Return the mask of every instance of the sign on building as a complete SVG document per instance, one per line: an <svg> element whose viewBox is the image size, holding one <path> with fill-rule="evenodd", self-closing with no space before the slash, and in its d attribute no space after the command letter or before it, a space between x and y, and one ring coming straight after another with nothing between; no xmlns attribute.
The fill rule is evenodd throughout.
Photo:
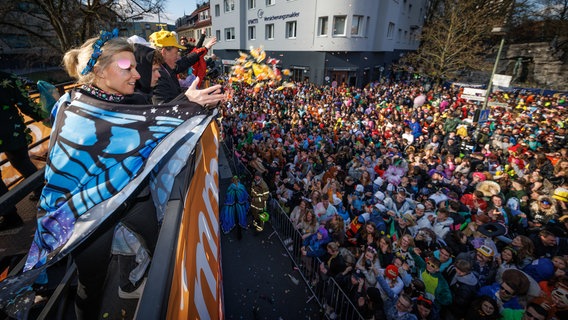
<svg viewBox="0 0 568 320"><path fill-rule="evenodd" d="M481 89L466 87L463 91L461 98L466 100L473 101L484 101L485 99L486 91L485 89Z"/></svg>
<svg viewBox="0 0 568 320"><path fill-rule="evenodd" d="M493 83L494 86L505 87L509 87L510 83L513 77L508 75L494 74L492 83Z"/></svg>

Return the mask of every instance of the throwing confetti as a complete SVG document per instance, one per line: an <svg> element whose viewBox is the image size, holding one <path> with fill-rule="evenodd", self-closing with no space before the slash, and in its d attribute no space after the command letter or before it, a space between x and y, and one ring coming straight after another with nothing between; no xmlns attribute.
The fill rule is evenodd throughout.
<svg viewBox="0 0 568 320"><path fill-rule="evenodd" d="M285 88L290 88L294 87L294 84L290 82L282 82L282 76L289 76L291 72L287 69L280 70L276 67L280 62L278 59L270 58L266 59L266 52L261 48L251 48L248 54L239 51L240 56L236 60L236 64L232 67L230 79L230 83L236 82L243 83L243 82L249 85L254 85L253 88L254 93L258 93L262 87L268 86L271 87L275 87L279 85L275 90L279 91ZM262 62L266 60L266 64Z"/></svg>

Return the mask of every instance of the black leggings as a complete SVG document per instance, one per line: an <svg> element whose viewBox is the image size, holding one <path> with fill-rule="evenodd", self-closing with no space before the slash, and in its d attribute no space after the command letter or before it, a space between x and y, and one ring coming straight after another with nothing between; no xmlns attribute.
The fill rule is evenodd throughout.
<svg viewBox="0 0 568 320"><path fill-rule="evenodd" d="M73 254L74 261L77 267L79 280L77 290L77 294L75 306L77 319L98 319L100 314L100 309L102 300L105 281L107 277L107 269L111 260L111 247L116 224L108 227L104 232ZM121 219L122 223L131 230L135 232L139 235L150 252L151 257L153 255L158 236L159 230L155 207L151 197L147 197L142 201L135 202L128 210L125 217ZM126 274L131 271L127 270Z"/></svg>

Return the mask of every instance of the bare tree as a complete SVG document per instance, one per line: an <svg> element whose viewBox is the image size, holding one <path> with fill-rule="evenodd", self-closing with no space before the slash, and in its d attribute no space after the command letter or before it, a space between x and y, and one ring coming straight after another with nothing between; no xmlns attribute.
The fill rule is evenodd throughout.
<svg viewBox="0 0 568 320"><path fill-rule="evenodd" d="M149 14L153 14L163 10L165 0L36 0L26 1L3 1L0 5L0 27L3 33L8 32L28 36L34 41L40 42L61 54L70 48L83 42L88 38L94 36L102 29L109 29L120 26L122 22Z"/></svg>
<svg viewBox="0 0 568 320"><path fill-rule="evenodd" d="M428 75L438 81L449 78L453 78L458 70L469 69L478 70L487 68L484 58L489 44L487 40L491 38L491 28L498 26L503 26L509 13L513 0L472 0L468 1L441 0L433 2L422 33L421 46L417 52L407 55L401 63L412 66L419 73Z"/></svg>
<svg viewBox="0 0 568 320"><path fill-rule="evenodd" d="M546 20L568 21L568 0L538 0L535 4L535 9L534 13L536 17Z"/></svg>

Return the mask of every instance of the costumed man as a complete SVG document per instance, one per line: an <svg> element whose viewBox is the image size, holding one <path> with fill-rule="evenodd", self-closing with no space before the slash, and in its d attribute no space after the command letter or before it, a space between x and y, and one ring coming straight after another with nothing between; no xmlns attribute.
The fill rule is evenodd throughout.
<svg viewBox="0 0 568 320"><path fill-rule="evenodd" d="M231 184L227 190L224 206L221 211L221 227L224 233L228 233L236 226L237 220L240 227L246 229L247 227L247 214L250 204L248 200L249 199L249 195L244 185L240 181L239 176L234 176Z"/></svg>
<svg viewBox="0 0 568 320"><path fill-rule="evenodd" d="M194 76L199 77L198 88L201 88L205 77L207 72L207 63L205 60L205 55L208 51L203 52L202 45L206 37L206 32L205 34L204 29L197 44L190 42L187 46L189 53L196 53L199 55L199 59L192 66Z"/></svg>
<svg viewBox="0 0 568 320"><path fill-rule="evenodd" d="M201 56L205 55L210 48L216 43L216 37L209 40L203 47L180 58L179 49L185 50L187 48L179 44L173 33L163 29L150 35L149 39L153 46L157 48L165 59L160 70L160 78L154 90L152 99L154 104L161 104L170 102L180 95L182 91L181 87L177 78L177 74L186 71L199 60Z"/></svg>
<svg viewBox="0 0 568 320"><path fill-rule="evenodd" d="M266 183L262 178L262 174L260 172L256 172L251 190L251 213L253 217L253 224L256 230L259 232L263 231L264 227L264 221L261 220L261 213L264 212L269 195L269 189Z"/></svg>

